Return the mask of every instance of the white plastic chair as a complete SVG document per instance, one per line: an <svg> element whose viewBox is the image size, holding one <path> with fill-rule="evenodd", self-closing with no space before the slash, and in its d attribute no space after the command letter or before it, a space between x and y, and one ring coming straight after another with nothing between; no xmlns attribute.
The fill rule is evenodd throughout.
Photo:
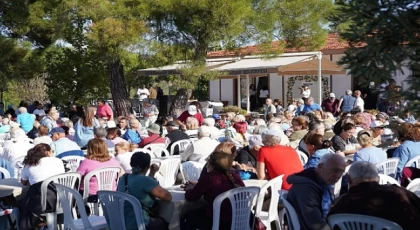
<svg viewBox="0 0 420 230"><path fill-rule="evenodd" d="M399 162L399 158L391 158L377 164L376 165L377 169L378 168L379 173L380 173L393 177L394 179L397 172L397 167Z"/></svg>
<svg viewBox="0 0 420 230"><path fill-rule="evenodd" d="M189 181L198 181L198 179L204 167L204 164L202 163L190 161L189 161L182 163L180 168L183 179L184 182Z"/></svg>
<svg viewBox="0 0 420 230"><path fill-rule="evenodd" d="M296 211L292 205L284 198L284 200L282 197L282 201L284 205L285 206L288 223L288 229L293 230L300 230L301 228L298 216L297 215Z"/></svg>
<svg viewBox="0 0 420 230"><path fill-rule="evenodd" d="M165 156L169 156L170 154L168 150L166 149L165 144L151 144L144 146L144 148L142 149L146 149L152 151L156 157L162 157L163 153Z"/></svg>
<svg viewBox="0 0 420 230"><path fill-rule="evenodd" d="M18 179L19 181L21 178L21 172L24 166L23 163L23 161L25 157L24 155L13 160L10 165L14 170L14 178Z"/></svg>
<svg viewBox="0 0 420 230"><path fill-rule="evenodd" d="M192 142L188 139L184 139L186 140L182 140L174 142L171 146L170 151L170 155L174 155L176 147L178 147L179 155L181 155L181 153L187 149L190 144L191 146Z"/></svg>
<svg viewBox="0 0 420 230"><path fill-rule="evenodd" d="M170 187L174 185L176 181L176 177L180 166L181 161L179 157L173 157L162 160L160 163L160 167L158 172L157 173L163 176L161 177L157 177L157 179L162 187L167 188L165 187Z"/></svg>
<svg viewBox="0 0 420 230"><path fill-rule="evenodd" d="M400 183L398 181L391 177L387 175L383 174L379 174L379 184L384 185L394 184L400 186Z"/></svg>
<svg viewBox="0 0 420 230"><path fill-rule="evenodd" d="M7 179L11 177L10 172L6 169L2 167L0 167L0 172L2 175L2 179Z"/></svg>
<svg viewBox="0 0 420 230"><path fill-rule="evenodd" d="M282 184L282 180L284 175L281 175L272 179L262 186L258 197L255 216L260 218L264 225L266 226L267 230L271 230L271 222L275 220L276 228L277 229L281 230L281 222L279 216L278 210L278 206L280 195L281 188ZM271 189L271 196L270 201L269 208L268 212L262 211L262 208L264 201L265 196L269 188Z"/></svg>
<svg viewBox="0 0 420 230"><path fill-rule="evenodd" d="M61 159L68 162L68 165L66 165L70 168L70 172L76 172L76 171L79 166L81 162L81 161L85 160L85 157L77 156L68 156L61 158Z"/></svg>
<svg viewBox="0 0 420 230"><path fill-rule="evenodd" d="M109 155L113 157L115 157L115 148L108 148Z"/></svg>
<svg viewBox="0 0 420 230"><path fill-rule="evenodd" d="M75 190L62 185L56 185L56 186L59 199L62 204L64 216L64 229L79 230L92 230L107 229L108 227L105 217L101 216L94 216L96 215L87 216L85 208L83 199L79 193L79 192ZM80 219L74 219L73 214L72 216L73 198L76 202L80 216Z"/></svg>
<svg viewBox="0 0 420 230"><path fill-rule="evenodd" d="M89 196L89 190L90 180L94 177L96 178L98 187L98 191L113 191L114 189L113 187L114 183L118 183L119 176L121 169L117 167L104 167L106 168L102 168L94 170L90 172L84 176L83 185L84 185L83 194L83 198L86 202ZM87 203L91 210L93 214L97 215L101 215L102 211L99 207L98 203L91 203L87 202Z"/></svg>
<svg viewBox="0 0 420 230"><path fill-rule="evenodd" d="M225 199L229 199L232 209L232 217L231 230L250 230L249 222L254 198L259 194L261 188L255 187L241 187L239 188L231 189L217 196L213 204L213 230L219 230L221 209L221 204Z"/></svg>
<svg viewBox="0 0 420 230"><path fill-rule="evenodd" d="M363 215L353 214L336 214L328 217L328 221L329 225L333 228L336 226L338 226L340 230L402 230L402 228L397 224L391 221L384 219L376 217Z"/></svg>
<svg viewBox="0 0 420 230"><path fill-rule="evenodd" d="M165 137L165 148L166 148L170 145L171 141L169 138Z"/></svg>
<svg viewBox="0 0 420 230"><path fill-rule="evenodd" d="M138 199L131 195L124 193L120 192L108 191L99 191L98 193L99 199L101 203L104 210L105 217L110 229L127 229L125 224L124 207L126 202L130 204L134 210L134 214L138 228L138 230L146 230L143 218L142 208L141 204Z"/></svg>
<svg viewBox="0 0 420 230"><path fill-rule="evenodd" d="M44 180L41 185L41 210L45 212L47 205L47 200L48 186L52 181L56 186L57 184L61 185L78 190L81 180L81 174L74 172L65 173L50 177ZM48 228L51 229L57 229L57 214L63 213L63 209L61 201L58 198L56 205L56 211L52 213L47 213L42 215L46 216Z"/></svg>
<svg viewBox="0 0 420 230"><path fill-rule="evenodd" d="M300 161L301 159L302 165L305 165L308 161L308 156L303 152L299 150L296 150L296 151L299 156Z"/></svg>
<svg viewBox="0 0 420 230"><path fill-rule="evenodd" d="M411 167L420 168L420 155L415 157L414 157L407 162L404 167Z"/></svg>
<svg viewBox="0 0 420 230"><path fill-rule="evenodd" d="M334 186L334 196L337 198L340 194L341 189L342 185L342 179L344 175L345 176L349 170L351 166L352 165L348 165L347 167L346 165L345 172L344 171L343 176L339 179Z"/></svg>
<svg viewBox="0 0 420 230"><path fill-rule="evenodd" d="M414 193L418 196L420 197L420 178L419 178L412 180L406 188L408 190Z"/></svg>
<svg viewBox="0 0 420 230"><path fill-rule="evenodd" d="M137 148L132 151L134 153L139 152L143 152L149 154L151 158L152 159L156 158L156 157L155 153L150 150L143 148Z"/></svg>

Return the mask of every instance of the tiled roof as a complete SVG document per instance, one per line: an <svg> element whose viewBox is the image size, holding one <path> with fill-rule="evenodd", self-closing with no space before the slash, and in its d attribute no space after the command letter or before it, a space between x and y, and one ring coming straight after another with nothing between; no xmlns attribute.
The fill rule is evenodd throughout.
<svg viewBox="0 0 420 230"><path fill-rule="evenodd" d="M224 50L208 52L207 56L210 58L221 57L226 57L244 55L248 55L257 54L261 52L258 46L254 45L250 46L249 46L232 51L228 51ZM331 33L330 35L329 33L327 40L325 44L320 50L321 51L332 50L341 50L349 48L349 46L348 42L340 40L339 35L336 33ZM301 52L308 51L303 48L295 49L297 48L288 48L284 50L285 53L296 52ZM274 47L278 45L278 41L274 42L273 43L273 47Z"/></svg>

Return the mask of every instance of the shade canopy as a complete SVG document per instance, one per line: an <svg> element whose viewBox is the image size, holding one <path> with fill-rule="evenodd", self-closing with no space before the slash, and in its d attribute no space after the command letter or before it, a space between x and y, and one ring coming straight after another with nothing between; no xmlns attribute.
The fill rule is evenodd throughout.
<svg viewBox="0 0 420 230"><path fill-rule="evenodd" d="M317 75L319 66L319 63L317 59L308 59L310 60L306 60L299 62L293 63L285 66L279 67L278 75ZM346 74L346 72L344 68L340 66L326 58L322 58L321 61L321 72L323 75Z"/></svg>

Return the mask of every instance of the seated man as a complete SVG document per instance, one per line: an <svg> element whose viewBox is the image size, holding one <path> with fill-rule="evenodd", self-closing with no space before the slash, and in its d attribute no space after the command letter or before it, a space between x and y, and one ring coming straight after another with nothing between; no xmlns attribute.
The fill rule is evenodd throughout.
<svg viewBox="0 0 420 230"><path fill-rule="evenodd" d="M180 154L182 162L183 161L197 161L210 155L214 150L219 143L218 141L210 138L211 134L211 127L205 126L201 126L198 130L198 136L199 140L195 141L192 145L189 145L187 149L183 152Z"/></svg>
<svg viewBox="0 0 420 230"><path fill-rule="evenodd" d="M107 139L106 140L107 133L106 129L102 127L95 127L94 130L94 134L95 138L96 138L104 140L107 145L108 148L114 148L115 146L115 145L111 140Z"/></svg>
<svg viewBox="0 0 420 230"><path fill-rule="evenodd" d="M176 121L176 122L181 128L182 129L186 129L186 124L185 126L188 117L192 117L196 118L200 126L203 124L204 120L202 114L197 111L197 107L194 105L189 105L188 108L188 110L183 112L178 118Z"/></svg>
<svg viewBox="0 0 420 230"><path fill-rule="evenodd" d="M52 129L49 133L50 134L53 141L50 145L53 152L55 156L57 156L65 152L77 150L81 150L79 146L78 146L76 142L72 141L65 137L65 130L59 127L57 127Z"/></svg>
<svg viewBox="0 0 420 230"><path fill-rule="evenodd" d="M152 123L151 123L147 129L148 135L148 137L144 138L139 144L139 148L142 148L149 144L165 144L165 139L160 136L160 127L158 124Z"/></svg>
<svg viewBox="0 0 420 230"><path fill-rule="evenodd" d="M138 144L140 143L142 139L140 134L138 130L141 126L140 122L135 118L131 118L133 119L130 119L130 129L127 129L125 133L122 137L124 139L128 141L129 143L134 144Z"/></svg>
<svg viewBox="0 0 420 230"><path fill-rule="evenodd" d="M185 133L179 130L177 124L173 121L169 121L168 123L167 121L166 128L168 133L166 136L170 141L170 143L167 148L167 149L170 153L172 145L172 144L178 141L183 140L188 140L189 138L189 136ZM174 155L179 155L179 150L180 149L176 148L174 150Z"/></svg>
<svg viewBox="0 0 420 230"><path fill-rule="evenodd" d="M405 230L414 229L418 229L420 225L420 199L413 193L396 185L380 185L377 167L371 163L363 161L359 161L353 163L348 172L348 179L350 187L349 191L336 200L330 209L329 215L344 213L358 214L363 215L373 216L389 220L398 224Z"/></svg>
<svg viewBox="0 0 420 230"><path fill-rule="evenodd" d="M341 177L345 171L346 163L344 157L337 154L329 153L321 157L320 161L317 168L309 168L288 177L287 182L292 185L287 196L287 200L295 209L302 229L313 230L330 229L326 221L326 218L331 204L334 198L332 187Z"/></svg>

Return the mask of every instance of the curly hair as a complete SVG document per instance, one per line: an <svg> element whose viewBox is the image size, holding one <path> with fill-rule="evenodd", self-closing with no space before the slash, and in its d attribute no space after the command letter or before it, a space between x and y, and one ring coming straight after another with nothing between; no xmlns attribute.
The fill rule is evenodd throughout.
<svg viewBox="0 0 420 230"><path fill-rule="evenodd" d="M104 140L96 138L94 138L88 142L87 153L86 159L94 160L100 162L105 162L110 160L111 159L111 155L110 157L107 146Z"/></svg>
<svg viewBox="0 0 420 230"><path fill-rule="evenodd" d="M292 119L292 124L295 123L299 124L298 125L298 126L302 126L301 130L302 129L303 130L308 129L308 122L304 117L300 116L296 117Z"/></svg>
<svg viewBox="0 0 420 230"><path fill-rule="evenodd" d="M225 174L228 180L232 183L235 188L240 187L240 185L237 185L234 180L231 169L233 161L233 155L225 152L214 151L209 157L207 161L207 162L210 166L214 167L214 170Z"/></svg>
<svg viewBox="0 0 420 230"><path fill-rule="evenodd" d="M227 141L228 142L219 143L221 144L217 145L214 151L217 152L223 152L229 154L233 154L237 151L235 143Z"/></svg>
<svg viewBox="0 0 420 230"><path fill-rule="evenodd" d="M410 140L414 141L415 142L419 142L420 140L420 125L412 125L414 126L410 126L412 127L408 129L407 139Z"/></svg>
<svg viewBox="0 0 420 230"><path fill-rule="evenodd" d="M402 124L398 127L398 129L397 134L398 132L398 138L400 142L404 142L406 140L412 139L410 138L409 137L409 131L413 126L413 124L407 122Z"/></svg>
<svg viewBox="0 0 420 230"><path fill-rule="evenodd" d="M108 128L107 131L107 138L111 140L115 139L116 137L120 137L121 135L121 130L119 128L115 127L113 128Z"/></svg>
<svg viewBox="0 0 420 230"><path fill-rule="evenodd" d="M39 125L38 132L39 136L44 136L48 135L49 131L48 127L46 126L41 125L40 127Z"/></svg>
<svg viewBox="0 0 420 230"><path fill-rule="evenodd" d="M23 162L24 165L30 166L34 166L38 165L41 159L49 156L48 153L51 149L50 145L49 145L42 143L41 143L32 148L33 149L28 150L27 154L24 159Z"/></svg>

